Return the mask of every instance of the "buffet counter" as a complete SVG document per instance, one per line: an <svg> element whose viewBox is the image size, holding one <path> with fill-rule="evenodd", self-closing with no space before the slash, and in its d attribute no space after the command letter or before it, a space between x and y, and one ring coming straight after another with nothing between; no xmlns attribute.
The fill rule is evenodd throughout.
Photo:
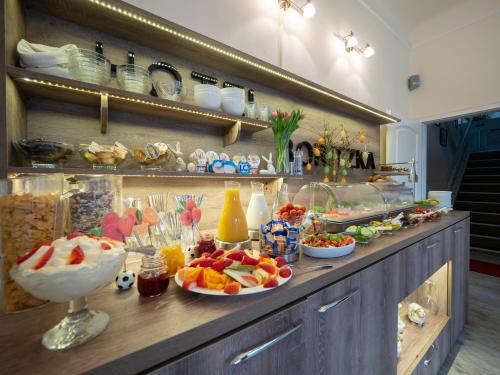
<svg viewBox="0 0 500 375"><path fill-rule="evenodd" d="M294 267L294 276L286 285L257 296L232 296L218 297L204 296L184 291L171 278L167 293L156 299L141 299L134 291L120 292L110 285L90 297L90 307L97 306L110 314L110 323L106 330L92 341L68 351L52 352L43 348L40 342L42 334L60 320L66 307L61 304L52 304L20 313L1 315L0 320L0 341L2 349L0 356L0 373L61 374L87 373L104 374L130 374L140 372L226 374L240 366L247 366L246 371L266 373L263 361L277 361L278 372L300 373L316 366L335 366L340 373L409 373L422 364L418 361L400 370L396 356L397 304L440 267L451 263L448 273L449 285L447 314L438 332L430 334L424 353L416 353L424 357L433 339L446 340L446 345L440 347L441 357L446 355L463 327L465 316L469 213L456 211L434 222L425 223L415 228L403 229L392 235L383 236L368 245L358 245L351 255L336 259L315 259L304 256ZM331 359L319 358L315 345L322 345L327 352L330 338L345 348L340 352L347 367L343 370L342 363L331 364ZM347 311L338 310L339 316L329 323L322 322L316 331L313 319L316 312L332 307L324 305L332 300ZM271 339L279 337L271 351L246 358L237 355L262 344ZM325 263L334 265L333 269L308 271L307 267ZM431 354L435 363L444 360L435 353ZM317 303L321 308L309 311L310 305ZM329 332L332 337L321 339L321 334ZM343 340L342 326L348 329ZM376 309L386 309L386 313L377 313Z"/></svg>

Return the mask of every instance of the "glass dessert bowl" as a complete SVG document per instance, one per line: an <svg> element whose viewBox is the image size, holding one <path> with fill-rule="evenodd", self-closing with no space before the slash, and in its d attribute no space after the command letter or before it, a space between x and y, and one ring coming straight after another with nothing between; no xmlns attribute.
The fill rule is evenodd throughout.
<svg viewBox="0 0 500 375"><path fill-rule="evenodd" d="M61 303L69 301L69 308L66 317L44 334L42 341L43 346L51 350L58 350L67 349L81 344L100 334L106 327L109 321L109 316L105 312L88 310L86 296L113 281L123 265L126 258L126 254L122 243L104 238L92 237L77 233L58 239L52 242L39 246L20 257L10 272L11 277L27 291L37 298Z"/></svg>

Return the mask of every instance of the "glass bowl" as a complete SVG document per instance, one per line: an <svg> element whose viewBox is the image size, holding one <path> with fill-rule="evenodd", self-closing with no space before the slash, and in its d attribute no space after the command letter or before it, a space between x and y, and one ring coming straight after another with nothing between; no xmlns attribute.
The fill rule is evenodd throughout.
<svg viewBox="0 0 500 375"><path fill-rule="evenodd" d="M117 67L117 72L116 74L118 83L121 88L127 91L142 94L149 94L151 90L152 85L151 74L147 69L138 65L130 64L125 64Z"/></svg>
<svg viewBox="0 0 500 375"><path fill-rule="evenodd" d="M27 164L33 167L38 167L53 168L62 166L66 160L67 156L73 155L73 146L67 143L51 141L40 139L22 139L18 140L12 140L12 145L17 154L21 157L23 164Z"/></svg>
<svg viewBox="0 0 500 375"><path fill-rule="evenodd" d="M103 150L102 151L94 152L90 147L90 145L85 144L81 144L79 150L81 157L91 164L94 169L116 169L118 165L122 163L126 158L128 154L128 150L124 149L114 146L101 146Z"/></svg>
<svg viewBox="0 0 500 375"><path fill-rule="evenodd" d="M142 149L134 149L132 153L133 158L141 165L141 169L150 170L160 170L164 168L170 158L170 153L168 152L160 155L156 158L151 158L146 155Z"/></svg>
<svg viewBox="0 0 500 375"><path fill-rule="evenodd" d="M72 234L58 239L27 253L17 260L17 264L10 271L11 277L30 293L40 299L61 303L69 302L69 308L66 317L43 335L42 345L51 350L61 350L70 348L81 344L100 334L106 327L109 321L109 316L105 312L89 310L85 297L113 281L125 262L126 254L122 243L103 238Z"/></svg>
<svg viewBox="0 0 500 375"><path fill-rule="evenodd" d="M89 83L103 85L107 84L110 80L111 74L111 63L104 55L87 49L74 49L68 53L68 70L71 77L77 80Z"/></svg>

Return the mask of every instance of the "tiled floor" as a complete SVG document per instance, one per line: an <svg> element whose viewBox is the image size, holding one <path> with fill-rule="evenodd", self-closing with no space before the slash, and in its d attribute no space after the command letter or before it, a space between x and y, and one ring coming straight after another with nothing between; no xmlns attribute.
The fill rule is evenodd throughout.
<svg viewBox="0 0 500 375"><path fill-rule="evenodd" d="M446 361L440 374L459 375L500 375L500 278L477 273L471 271L469 289L469 316L463 335Z"/></svg>

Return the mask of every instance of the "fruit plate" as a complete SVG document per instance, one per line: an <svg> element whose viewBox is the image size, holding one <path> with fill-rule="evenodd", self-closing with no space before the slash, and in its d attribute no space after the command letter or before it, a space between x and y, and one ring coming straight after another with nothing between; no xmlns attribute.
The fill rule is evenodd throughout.
<svg viewBox="0 0 500 375"><path fill-rule="evenodd" d="M265 288L261 285L255 287L243 288L243 286L238 294L228 294L221 290L217 290L213 289L203 288L196 286L190 288L189 291L200 294L216 296L229 296L248 295L261 293L276 289L280 287L289 281L293 275L293 270L292 274L287 278L278 277L279 286L276 288ZM177 272L175 276L175 281L180 288L182 288L183 282L179 278Z"/></svg>
<svg viewBox="0 0 500 375"><path fill-rule="evenodd" d="M353 238L353 243L346 246L338 247L314 247L303 244L300 245L303 253L308 256L316 258L332 258L344 256L349 254L353 252L356 244L356 242Z"/></svg>

